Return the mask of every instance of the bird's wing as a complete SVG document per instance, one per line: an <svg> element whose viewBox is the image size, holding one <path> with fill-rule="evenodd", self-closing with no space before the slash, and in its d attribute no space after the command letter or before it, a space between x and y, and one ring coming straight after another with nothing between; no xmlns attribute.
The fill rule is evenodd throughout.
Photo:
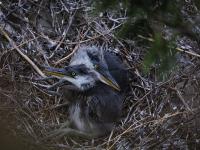
<svg viewBox="0 0 200 150"><path fill-rule="evenodd" d="M104 55L105 59L107 63L108 67L110 73L119 85L121 88L122 89L126 89L127 86L128 88L128 73L127 68L128 68L119 57L115 54L108 51L106 51Z"/></svg>
<svg viewBox="0 0 200 150"><path fill-rule="evenodd" d="M112 93L108 93L96 95L91 97L91 98L88 102L89 113L89 117L94 120L102 122L113 122L118 121L121 115L122 103L122 97L114 92Z"/></svg>

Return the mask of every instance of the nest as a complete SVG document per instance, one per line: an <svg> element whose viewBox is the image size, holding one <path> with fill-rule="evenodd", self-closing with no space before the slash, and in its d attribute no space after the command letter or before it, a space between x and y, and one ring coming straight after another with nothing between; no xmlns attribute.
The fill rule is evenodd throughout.
<svg viewBox="0 0 200 150"><path fill-rule="evenodd" d="M81 1L66 1L62 0L58 1L42 1L30 0L20 1L4 0L0 5L0 69L0 106L1 120L6 120L5 123L11 126L7 128L16 134L14 135L30 144L34 147L58 149L78 148L91 149L150 149L154 148L161 149L198 149L200 144L200 124L199 117L200 96L199 92L200 86L200 67L199 55L194 55L200 52L199 45L188 37L184 36L177 39L177 46L191 53L177 53L176 69L171 72L166 80L162 81L158 80L156 67L152 67L148 75L143 74L141 69L143 59L147 49L138 39L134 41L120 39L113 34L123 25L127 18L125 11L112 11L105 13L100 13L94 14L95 9L89 2ZM124 106L122 120L117 123L111 134L104 137L89 140L76 137L64 137L61 139L50 139L47 141L40 140L45 137L60 124L67 120L66 112L67 108L63 103L62 97L58 96L53 96L42 89L39 85L47 83L40 80L44 75L40 70L46 65L61 67L67 64L73 54L81 45L97 45L111 50L121 56L128 65L130 74L130 91L127 92L124 102Z"/></svg>

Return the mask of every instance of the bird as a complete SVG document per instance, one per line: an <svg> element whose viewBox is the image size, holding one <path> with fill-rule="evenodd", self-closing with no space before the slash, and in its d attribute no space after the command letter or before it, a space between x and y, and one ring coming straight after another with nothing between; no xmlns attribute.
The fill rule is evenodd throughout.
<svg viewBox="0 0 200 150"><path fill-rule="evenodd" d="M122 110L123 104L123 97L125 89L128 87L128 72L125 66L120 58L115 54L107 50L105 50L96 46L84 46L80 47L72 57L68 65L62 68L46 67L45 72L50 75L58 79L64 84L61 89L64 99L70 102L69 109L69 122L66 123L69 128L63 127L52 135L66 135L77 134L84 137L99 137L108 134L113 129L115 122L119 121L121 117Z"/></svg>

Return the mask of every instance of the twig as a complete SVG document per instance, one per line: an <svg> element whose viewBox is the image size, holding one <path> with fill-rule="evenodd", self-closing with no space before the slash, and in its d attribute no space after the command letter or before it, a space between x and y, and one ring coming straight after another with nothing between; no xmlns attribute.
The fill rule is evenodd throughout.
<svg viewBox="0 0 200 150"><path fill-rule="evenodd" d="M177 47L176 50L189 54L197 57L200 57L200 55L189 51L187 51Z"/></svg>
<svg viewBox="0 0 200 150"><path fill-rule="evenodd" d="M193 113L191 109L188 104L187 104L185 100L181 94L179 90L173 88L173 90L175 90L177 94L177 95L182 102L188 110L189 111L192 113Z"/></svg>
<svg viewBox="0 0 200 150"><path fill-rule="evenodd" d="M184 50L180 48L176 47L175 49L178 51L183 52L189 54L193 56L199 57L200 59L200 54L198 54L188 51ZM152 38L145 37L141 35L138 35L138 37L149 41L152 42L156 41Z"/></svg>
<svg viewBox="0 0 200 150"><path fill-rule="evenodd" d="M55 61L55 65L59 65L58 64L63 62L69 58L76 52L80 45L81 44L77 44L76 46L70 54L61 59L56 62Z"/></svg>
<svg viewBox="0 0 200 150"><path fill-rule="evenodd" d="M47 77L46 76L37 66L31 59L22 52L21 51L17 46L16 44L9 36L3 29L0 25L0 30L5 37L16 50L30 65L34 68L37 73L43 77Z"/></svg>
<svg viewBox="0 0 200 150"><path fill-rule="evenodd" d="M76 10L73 15L69 18L69 21L67 29L64 31L63 36L56 47L54 51L49 58L52 58L53 57L55 53L64 41L71 26L73 21L73 19L75 15L77 10Z"/></svg>
<svg viewBox="0 0 200 150"><path fill-rule="evenodd" d="M108 34L115 29L121 26L121 25L118 26L110 30L106 33L101 34L96 36L83 41L77 42L65 43L68 44L78 44L76 46L71 53L60 60L59 60L53 64L58 65L60 63L61 63L66 60L70 58L76 51L79 47L80 45L81 44L87 42L91 40L93 40L102 36L104 36Z"/></svg>
<svg viewBox="0 0 200 150"><path fill-rule="evenodd" d="M113 135L113 130L112 130L108 139L107 144L107 150L109 147L110 141Z"/></svg>
<svg viewBox="0 0 200 150"><path fill-rule="evenodd" d="M107 149L110 150L113 148L113 147L119 140L122 136L128 133L133 130L146 125L152 123L154 123L154 125L157 125L164 121L165 121L170 118L175 116L187 113L189 112L184 111L186 112L176 112L165 116L156 120L152 120L139 124L141 125L134 126L137 124L133 124L131 125L124 131L123 132L112 139L109 141L113 141L113 144Z"/></svg>
<svg viewBox="0 0 200 150"><path fill-rule="evenodd" d="M58 60L55 64L55 66L64 61L71 57L77 50L80 46L80 42L78 42L78 43L70 54L60 60ZM83 38L84 37L81 37L81 41Z"/></svg>
<svg viewBox="0 0 200 150"><path fill-rule="evenodd" d="M37 39L38 38L40 37L38 36L39 37L35 37L32 39L26 41L18 45L16 45L18 48L21 47L26 44ZM15 48L10 48L12 49L9 49L3 52L1 55L3 55L11 51L15 50Z"/></svg>

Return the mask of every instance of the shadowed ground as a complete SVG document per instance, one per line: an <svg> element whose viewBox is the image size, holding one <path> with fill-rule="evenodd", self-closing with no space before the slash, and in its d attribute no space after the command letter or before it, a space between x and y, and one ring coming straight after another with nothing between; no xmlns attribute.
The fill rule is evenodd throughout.
<svg viewBox="0 0 200 150"><path fill-rule="evenodd" d="M199 57L191 54L178 52L176 53L177 61L174 68L164 80L159 80L156 66L152 66L149 74L144 74L141 69L144 56L148 51L148 47L145 47L144 42L139 38L131 40L120 39L113 33L118 32L126 19L126 13L124 10L118 11L111 11L107 13L99 13L96 17L92 11L93 7L88 3L81 0L79 4L77 1L36 1L32 0L20 1L5 0L0 3L0 26L16 44L20 51L30 58L42 70L44 65L62 67L67 64L79 45L94 45L99 46L121 56L124 62L128 64L130 75L130 89L127 93L124 102L123 114L121 122L117 122L112 134L103 137L91 140L71 137L65 137L61 139L50 139L46 141L41 140L67 120L67 101L61 96L53 96L53 93L48 93L45 89L55 81L46 82L39 80L41 77L26 60L25 61L13 47L13 43L8 42L4 34L0 33L0 149L5 150L17 149L22 150L49 148L62 150L73 148L93 149L97 148L102 149L177 149L199 149L200 147L200 82L200 61ZM200 49L198 43L189 37L180 35L176 40L176 46L193 53L200 54ZM169 37L174 30L164 25L162 32L163 36ZM183 11L190 19L199 14L199 10L192 12ZM187 2L187 6L193 6L193 3ZM61 62L59 61L65 57L65 61ZM40 87L41 84L47 87Z"/></svg>

